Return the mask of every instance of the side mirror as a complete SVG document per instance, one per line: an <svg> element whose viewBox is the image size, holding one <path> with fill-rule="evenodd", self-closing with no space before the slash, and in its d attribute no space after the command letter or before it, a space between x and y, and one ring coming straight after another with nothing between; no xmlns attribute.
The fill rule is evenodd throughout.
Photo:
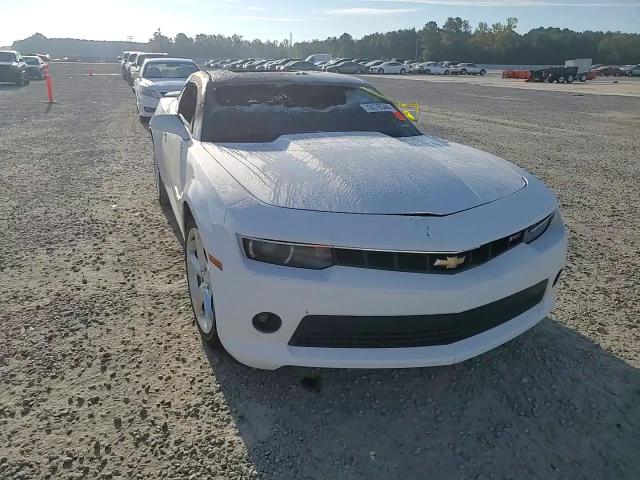
<svg viewBox="0 0 640 480"><path fill-rule="evenodd" d="M179 136L182 140L190 140L190 136L181 118L176 114L162 114L152 116L149 124L151 129L160 131L162 132Z"/></svg>

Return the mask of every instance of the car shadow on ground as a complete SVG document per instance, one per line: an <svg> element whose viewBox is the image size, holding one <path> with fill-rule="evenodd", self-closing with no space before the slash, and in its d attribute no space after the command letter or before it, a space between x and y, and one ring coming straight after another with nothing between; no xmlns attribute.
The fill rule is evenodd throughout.
<svg viewBox="0 0 640 480"><path fill-rule="evenodd" d="M175 217L171 208L171 206L167 205L159 205L160 208L166 219L169 226L179 245L183 245L184 241L183 238L182 233Z"/></svg>
<svg viewBox="0 0 640 480"><path fill-rule="evenodd" d="M640 470L640 371L601 348L586 337L553 320L545 319L539 326L498 349L458 365L444 367L400 370L345 370L284 368L271 372L251 369L235 362L229 355L205 348L213 376L225 396L249 456L257 471L270 479L290 479L537 478L633 478Z"/></svg>

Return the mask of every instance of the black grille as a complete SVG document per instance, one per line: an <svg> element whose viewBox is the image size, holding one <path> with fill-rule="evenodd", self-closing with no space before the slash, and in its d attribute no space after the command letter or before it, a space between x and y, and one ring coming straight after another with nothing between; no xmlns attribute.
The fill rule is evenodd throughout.
<svg viewBox="0 0 640 480"><path fill-rule="evenodd" d="M540 303L544 295L547 284L546 280L520 292L489 304L459 313L428 315L402 316L310 316L304 317L289 342L290 346L336 348L398 348L445 345L465 339L489 330L514 318Z"/></svg>
<svg viewBox="0 0 640 480"><path fill-rule="evenodd" d="M388 270L422 273L435 273L454 274L482 264L521 243L524 237L524 230L481 246L475 249L456 253L406 253L362 250L354 249L334 248L336 265L352 267Z"/></svg>

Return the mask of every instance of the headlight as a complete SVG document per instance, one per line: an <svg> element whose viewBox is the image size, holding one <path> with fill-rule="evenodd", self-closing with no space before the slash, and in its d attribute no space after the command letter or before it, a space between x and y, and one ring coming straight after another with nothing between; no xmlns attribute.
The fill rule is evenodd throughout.
<svg viewBox="0 0 640 480"><path fill-rule="evenodd" d="M242 247L247 258L258 261L273 264L293 267L319 270L327 268L335 264L332 248L327 247L296 244L253 239L241 237Z"/></svg>
<svg viewBox="0 0 640 480"><path fill-rule="evenodd" d="M530 243L534 241L542 235L547 229L553 218L555 214L555 212L547 217L533 225L525 230L524 235L524 243Z"/></svg>
<svg viewBox="0 0 640 480"><path fill-rule="evenodd" d="M152 89L147 87L142 86L138 88L141 95L156 98L160 98L160 96L157 92Z"/></svg>

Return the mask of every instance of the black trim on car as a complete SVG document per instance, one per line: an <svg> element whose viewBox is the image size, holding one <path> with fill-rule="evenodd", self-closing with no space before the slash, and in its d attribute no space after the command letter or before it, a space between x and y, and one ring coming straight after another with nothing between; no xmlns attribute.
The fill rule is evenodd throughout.
<svg viewBox="0 0 640 480"><path fill-rule="evenodd" d="M310 315L303 318L290 340L289 345L295 347L345 348L400 348L448 345L480 334L507 322L533 308L542 301L547 287L547 279L526 289L507 297L482 306L458 313L404 316L344 316Z"/></svg>

